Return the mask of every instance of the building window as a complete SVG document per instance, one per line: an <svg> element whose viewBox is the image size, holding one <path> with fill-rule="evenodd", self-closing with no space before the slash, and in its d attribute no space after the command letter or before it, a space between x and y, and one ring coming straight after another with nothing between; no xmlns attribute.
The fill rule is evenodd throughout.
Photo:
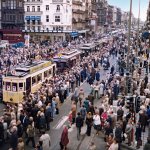
<svg viewBox="0 0 150 150"><path fill-rule="evenodd" d="M23 5L22 1L19 1L19 7L23 7Z"/></svg>
<svg viewBox="0 0 150 150"><path fill-rule="evenodd" d="M41 23L41 21L39 20L37 20L37 24L40 25Z"/></svg>
<svg viewBox="0 0 150 150"><path fill-rule="evenodd" d="M40 25L39 27L38 25L38 31L42 30L41 29Z"/></svg>
<svg viewBox="0 0 150 150"><path fill-rule="evenodd" d="M35 12L35 6L32 6L32 12Z"/></svg>
<svg viewBox="0 0 150 150"><path fill-rule="evenodd" d="M16 0L9 0L7 3L8 8L11 9L16 9Z"/></svg>
<svg viewBox="0 0 150 150"><path fill-rule="evenodd" d="M55 16L55 22L60 22L60 16Z"/></svg>
<svg viewBox="0 0 150 150"><path fill-rule="evenodd" d="M46 22L49 22L49 15L46 15Z"/></svg>
<svg viewBox="0 0 150 150"><path fill-rule="evenodd" d="M30 26L27 26L27 30L30 30Z"/></svg>
<svg viewBox="0 0 150 150"><path fill-rule="evenodd" d="M27 6L27 12L30 12L30 6Z"/></svg>
<svg viewBox="0 0 150 150"><path fill-rule="evenodd" d="M48 12L49 8L49 5L46 5L46 9Z"/></svg>
<svg viewBox="0 0 150 150"><path fill-rule="evenodd" d="M37 6L37 11L40 12L40 6Z"/></svg>
<svg viewBox="0 0 150 150"><path fill-rule="evenodd" d="M57 5L56 12L60 12L60 5Z"/></svg>
<svg viewBox="0 0 150 150"><path fill-rule="evenodd" d="M31 24L30 23L30 20L27 20L27 25Z"/></svg>
<svg viewBox="0 0 150 150"><path fill-rule="evenodd" d="M35 2L35 0L32 0L32 2Z"/></svg>
<svg viewBox="0 0 150 150"><path fill-rule="evenodd" d="M35 25L35 20L32 20L32 25Z"/></svg>
<svg viewBox="0 0 150 150"><path fill-rule="evenodd" d="M2 3L2 7L6 7L6 2L4 0Z"/></svg>

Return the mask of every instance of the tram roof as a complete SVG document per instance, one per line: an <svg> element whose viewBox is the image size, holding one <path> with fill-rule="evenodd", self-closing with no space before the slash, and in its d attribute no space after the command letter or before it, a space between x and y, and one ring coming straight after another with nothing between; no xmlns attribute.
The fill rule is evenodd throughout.
<svg viewBox="0 0 150 150"><path fill-rule="evenodd" d="M71 58L76 56L82 53L80 51L75 49L76 50L64 51L62 52L53 58L54 62L56 59L71 59Z"/></svg>
<svg viewBox="0 0 150 150"><path fill-rule="evenodd" d="M53 63L54 62L49 61L45 61L46 60L42 61L35 61L31 63L21 65L17 67L14 71L13 73L13 71L6 76L20 77L23 77L29 74L31 74L47 67L51 66Z"/></svg>

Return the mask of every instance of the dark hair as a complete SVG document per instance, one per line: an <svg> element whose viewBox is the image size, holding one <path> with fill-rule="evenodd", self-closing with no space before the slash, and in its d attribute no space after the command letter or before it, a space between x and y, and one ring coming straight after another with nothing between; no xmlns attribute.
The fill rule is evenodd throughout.
<svg viewBox="0 0 150 150"><path fill-rule="evenodd" d="M115 134L111 133L108 135L111 136L113 138L115 136L113 135Z"/></svg>
<svg viewBox="0 0 150 150"><path fill-rule="evenodd" d="M78 112L77 115L80 116L80 112Z"/></svg>
<svg viewBox="0 0 150 150"><path fill-rule="evenodd" d="M115 136L114 139L116 142L117 144L119 142L119 138L118 140Z"/></svg>
<svg viewBox="0 0 150 150"><path fill-rule="evenodd" d="M47 133L43 130L42 133L43 134Z"/></svg>

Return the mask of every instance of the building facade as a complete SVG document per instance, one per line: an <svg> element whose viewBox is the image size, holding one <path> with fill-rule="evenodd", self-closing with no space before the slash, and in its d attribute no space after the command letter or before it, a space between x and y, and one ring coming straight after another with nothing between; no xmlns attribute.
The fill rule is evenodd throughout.
<svg viewBox="0 0 150 150"><path fill-rule="evenodd" d="M1 28L4 29L18 29L22 30L24 27L24 5L23 7L24 1L22 0L1 0Z"/></svg>
<svg viewBox="0 0 150 150"><path fill-rule="evenodd" d="M24 6L25 12L25 32L28 32L31 36L31 38L35 37L35 40L50 40L51 42L61 40L59 41L64 41L66 36L66 34L70 34L71 31L72 33L72 0L25 0Z"/></svg>
<svg viewBox="0 0 150 150"><path fill-rule="evenodd" d="M84 0L73 0L72 3L72 16L73 14L72 21L72 27L73 31L78 31L85 30L85 26L86 22L85 20L86 14L85 16L86 6L86 1Z"/></svg>
<svg viewBox="0 0 150 150"><path fill-rule="evenodd" d="M97 8L97 13L98 19L97 24L99 27L103 27L105 25L107 16L107 1L105 0L97 0L97 6L96 4Z"/></svg>
<svg viewBox="0 0 150 150"><path fill-rule="evenodd" d="M123 27L127 27L128 24L129 14L130 13L122 11L121 24Z"/></svg>
<svg viewBox="0 0 150 150"><path fill-rule="evenodd" d="M108 5L107 16L107 24L110 26L114 25L113 24L113 12L114 6L110 5Z"/></svg>
<svg viewBox="0 0 150 150"><path fill-rule="evenodd" d="M1 1L0 3L0 30L1 28Z"/></svg>
<svg viewBox="0 0 150 150"><path fill-rule="evenodd" d="M117 8L117 16L116 23L117 27L119 25L121 25L121 21L122 13L120 8Z"/></svg>

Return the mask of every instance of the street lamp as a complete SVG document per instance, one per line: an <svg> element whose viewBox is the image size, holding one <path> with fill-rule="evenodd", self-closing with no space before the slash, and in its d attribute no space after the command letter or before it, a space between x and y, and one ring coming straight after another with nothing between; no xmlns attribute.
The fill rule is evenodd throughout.
<svg viewBox="0 0 150 150"><path fill-rule="evenodd" d="M132 0L130 0L130 9L129 18L128 31L128 48L127 61L127 71L129 71L129 62L130 48L131 43L130 39L131 35L130 36L131 32L131 22L132 8Z"/></svg>
<svg viewBox="0 0 150 150"><path fill-rule="evenodd" d="M140 0L139 1L139 6L138 19L138 27L137 31L138 29L137 34L137 44L136 53L136 57L138 57L138 53L139 43L139 30L140 18Z"/></svg>
<svg viewBox="0 0 150 150"><path fill-rule="evenodd" d="M128 78L130 78L130 60L129 62L130 57L131 39L130 40L131 34L130 36L131 32L131 22L132 8L132 0L130 0L130 8L129 17L128 32L128 44L127 59L127 63L126 70L127 68L126 79L127 93L128 95L130 93L131 95L131 87L132 86L128 86L129 84L130 83L128 82L132 80ZM130 84L131 85L131 82Z"/></svg>

